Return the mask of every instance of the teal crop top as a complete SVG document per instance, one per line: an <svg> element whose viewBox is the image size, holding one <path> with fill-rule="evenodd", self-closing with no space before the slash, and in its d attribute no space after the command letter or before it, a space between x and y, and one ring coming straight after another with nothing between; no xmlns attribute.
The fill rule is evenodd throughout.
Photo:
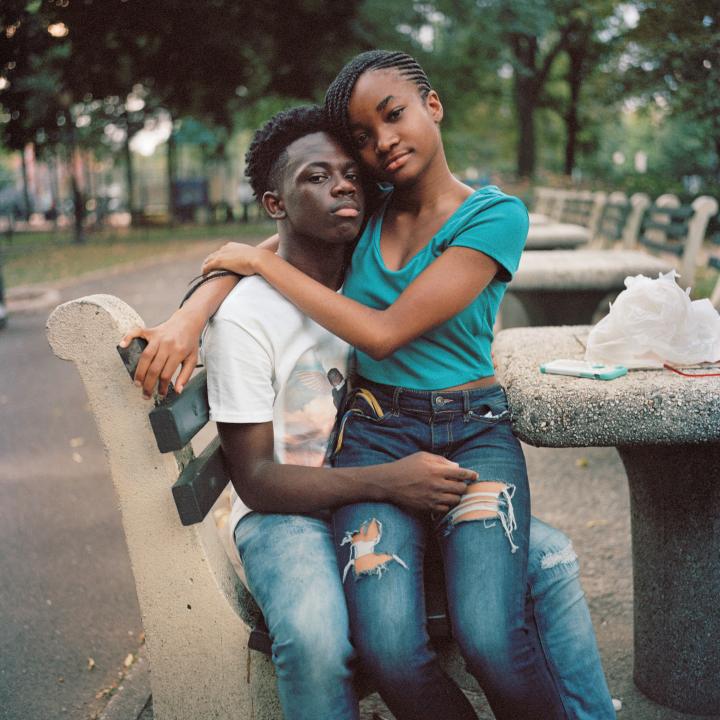
<svg viewBox="0 0 720 720"><path fill-rule="evenodd" d="M528 232L528 213L520 199L505 194L493 185L477 190L463 202L430 241L401 269L393 271L386 268L380 252L380 238L383 219L388 200L369 220L353 254L343 291L345 295L367 306L378 309L386 309L424 269L447 248L459 246L473 248L493 258L500 266L496 276L468 307L442 325L427 332L382 361L377 361L357 350L357 368L360 375L375 382L420 390L444 389L492 375L494 371L490 352L496 315L507 285L517 268Z"/></svg>

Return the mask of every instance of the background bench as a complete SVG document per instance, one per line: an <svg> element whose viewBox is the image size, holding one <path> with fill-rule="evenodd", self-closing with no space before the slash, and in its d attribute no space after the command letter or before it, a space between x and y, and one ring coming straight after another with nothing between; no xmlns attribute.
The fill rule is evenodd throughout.
<svg viewBox="0 0 720 720"><path fill-rule="evenodd" d="M606 310L606 303L623 290L625 276L641 274L656 277L658 273L678 269L681 275L680 282L683 287L693 285L695 266L709 220L718 210L718 202L710 196L697 197L690 206L681 206L674 196L662 196L647 212L639 242L642 250L620 250L531 251L523 253L518 270L508 288L508 295L502 307L502 326L506 328L524 325L563 325L592 323L597 309Z"/></svg>
<svg viewBox="0 0 720 720"><path fill-rule="evenodd" d="M132 382L115 346L132 327L144 324L138 314L116 296L94 295L59 305L48 320L48 339L55 354L74 363L80 373L108 460L118 499L145 632L156 720L282 720L273 671L260 611L232 565L209 510L228 482L216 439L196 457L188 440L207 422L207 402L203 374L194 377L183 393L154 409ZM467 674L454 642L448 641L443 588L436 574L427 585L429 624L442 665L462 687L477 690L475 680ZM127 361L130 366L136 361L131 351ZM368 691L359 678L359 692Z"/></svg>

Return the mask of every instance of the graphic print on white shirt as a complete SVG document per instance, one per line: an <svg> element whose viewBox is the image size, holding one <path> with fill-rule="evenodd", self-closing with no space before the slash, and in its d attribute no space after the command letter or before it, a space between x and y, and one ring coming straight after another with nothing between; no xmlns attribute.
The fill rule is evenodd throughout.
<svg viewBox="0 0 720 720"><path fill-rule="evenodd" d="M207 370L210 419L214 421L246 423L273 422L275 460L279 463L321 467L326 454L328 439L335 421L336 405L344 387L349 346L305 316L261 278L254 276L242 280L230 294L209 325L203 339L204 359ZM249 511L234 491L230 526L232 532L238 520Z"/></svg>

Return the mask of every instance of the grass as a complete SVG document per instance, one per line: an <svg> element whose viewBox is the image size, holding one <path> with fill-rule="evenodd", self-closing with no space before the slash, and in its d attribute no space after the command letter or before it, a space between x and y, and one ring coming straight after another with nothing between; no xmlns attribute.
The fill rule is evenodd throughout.
<svg viewBox="0 0 720 720"><path fill-rule="evenodd" d="M164 254L184 251L203 241L219 245L225 240L259 240L274 233L274 226L269 223L259 223L206 226L181 226L174 228L115 229L89 234L87 242L82 245L72 244L68 236L50 233L25 233L16 235L13 242L23 248L22 254L12 255L12 245L5 245L6 250L3 271L6 288L70 278L92 271L141 260Z"/></svg>
<svg viewBox="0 0 720 720"><path fill-rule="evenodd" d="M259 240L273 234L275 227L271 222L256 221L247 224L185 225L174 227L152 227L132 229L110 229L88 233L87 243L80 245L73 244L70 232L65 230L55 233L47 232L17 233L11 243L4 241L1 246L5 248L3 271L6 288L74 277L84 273L153 257L159 255L185 251L200 242L220 244L225 240ZM698 270L692 292L693 299L709 297L718 279L717 271L702 265Z"/></svg>
<svg viewBox="0 0 720 720"><path fill-rule="evenodd" d="M693 299L706 298L710 296L718 280L718 275L717 271L706 266L698 269L695 279L695 283L691 295Z"/></svg>

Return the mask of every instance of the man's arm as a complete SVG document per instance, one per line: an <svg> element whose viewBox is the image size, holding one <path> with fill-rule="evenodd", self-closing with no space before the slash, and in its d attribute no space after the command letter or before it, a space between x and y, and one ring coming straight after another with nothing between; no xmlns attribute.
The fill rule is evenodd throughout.
<svg viewBox="0 0 720 720"><path fill-rule="evenodd" d="M240 497L251 509L264 512L306 513L361 501L392 502L409 510L445 513L457 504L468 483L477 479L477 474L439 456L421 452L391 463L364 467L342 468L314 467L277 464L273 458L274 438L272 422L256 423L218 423L218 430L233 484Z"/></svg>

